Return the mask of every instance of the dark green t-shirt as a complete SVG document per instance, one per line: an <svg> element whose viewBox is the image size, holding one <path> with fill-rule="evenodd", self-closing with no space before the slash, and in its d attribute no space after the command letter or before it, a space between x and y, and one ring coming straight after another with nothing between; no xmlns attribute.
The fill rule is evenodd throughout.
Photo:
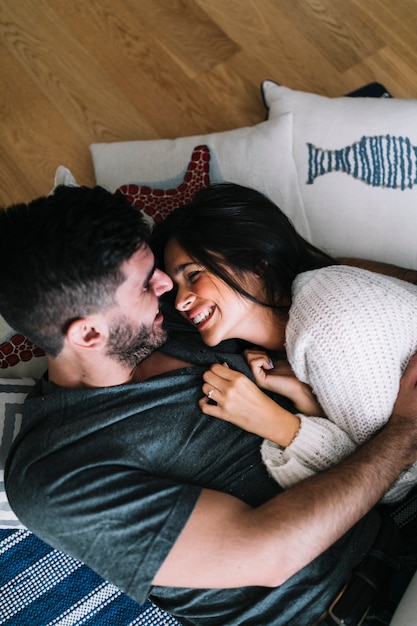
<svg viewBox="0 0 417 626"><path fill-rule="evenodd" d="M329 604L348 577L348 573L372 543L378 527L378 518L371 516L331 549L279 588L248 587L243 589L209 590L152 587L153 578L191 513L202 487L215 489L235 496L256 507L279 492L280 488L267 474L260 457L260 439L228 423L200 414L197 402L201 395L202 374L209 363L227 361L230 366L248 372L243 359L224 348L215 352L193 343L193 336L184 348L184 338L176 345L175 334L165 350L187 360L203 364L153 378L143 383L96 389L63 389L44 380L40 381L25 404L22 430L10 453L6 470L6 486L11 505L22 522L44 541L84 562L141 604L149 595L155 603L174 615L183 625L240 626L300 626L311 624Z"/></svg>

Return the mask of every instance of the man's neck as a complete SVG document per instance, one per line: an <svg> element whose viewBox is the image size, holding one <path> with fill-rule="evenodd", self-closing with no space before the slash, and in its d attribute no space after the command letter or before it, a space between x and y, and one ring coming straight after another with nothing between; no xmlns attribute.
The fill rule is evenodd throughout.
<svg viewBox="0 0 417 626"><path fill-rule="evenodd" d="M156 351L136 367L131 369L110 359L97 358L97 362L91 363L51 357L47 355L48 371L48 377L50 381L64 388L75 388L90 387L95 388L115 386L135 382L141 382L147 379L173 370L193 365L160 352Z"/></svg>
<svg viewBox="0 0 417 626"><path fill-rule="evenodd" d="M156 351L137 366L133 376L133 382L141 382L149 378L168 372L193 365L194 364L176 358L163 353L159 351Z"/></svg>
<svg viewBox="0 0 417 626"><path fill-rule="evenodd" d="M50 381L64 388L101 387L115 386L131 382L133 374L132 370L116 362L106 358L99 354L93 359L91 358L95 355L91 354L88 359L70 358L67 356L52 357L47 354L48 373L48 377Z"/></svg>

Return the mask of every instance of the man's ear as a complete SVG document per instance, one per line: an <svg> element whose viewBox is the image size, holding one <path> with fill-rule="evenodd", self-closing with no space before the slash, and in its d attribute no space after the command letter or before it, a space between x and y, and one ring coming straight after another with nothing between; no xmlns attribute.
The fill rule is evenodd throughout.
<svg viewBox="0 0 417 626"><path fill-rule="evenodd" d="M72 322L67 329L66 338L69 344L78 348L99 350L106 345L108 338L108 326L104 317L100 315L92 315L87 317L77 319Z"/></svg>

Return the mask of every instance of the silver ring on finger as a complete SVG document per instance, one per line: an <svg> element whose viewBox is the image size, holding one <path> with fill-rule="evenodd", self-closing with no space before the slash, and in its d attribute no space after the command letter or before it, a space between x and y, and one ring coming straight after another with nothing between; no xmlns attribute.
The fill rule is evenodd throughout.
<svg viewBox="0 0 417 626"><path fill-rule="evenodd" d="M214 389L210 389L207 395L208 399L211 400L214 392Z"/></svg>

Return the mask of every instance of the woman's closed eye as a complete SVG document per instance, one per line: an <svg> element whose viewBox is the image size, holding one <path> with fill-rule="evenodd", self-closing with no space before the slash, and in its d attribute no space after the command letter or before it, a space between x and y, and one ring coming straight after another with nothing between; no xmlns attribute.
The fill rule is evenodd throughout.
<svg viewBox="0 0 417 626"><path fill-rule="evenodd" d="M195 282L198 278L202 270L198 269L200 270L194 270L188 273L186 277L187 282L191 283Z"/></svg>
<svg viewBox="0 0 417 626"><path fill-rule="evenodd" d="M199 267L194 267L186 272L184 272L184 276L186 281L191 284L197 281L201 273L205 271L205 268L202 266L197 266Z"/></svg>

